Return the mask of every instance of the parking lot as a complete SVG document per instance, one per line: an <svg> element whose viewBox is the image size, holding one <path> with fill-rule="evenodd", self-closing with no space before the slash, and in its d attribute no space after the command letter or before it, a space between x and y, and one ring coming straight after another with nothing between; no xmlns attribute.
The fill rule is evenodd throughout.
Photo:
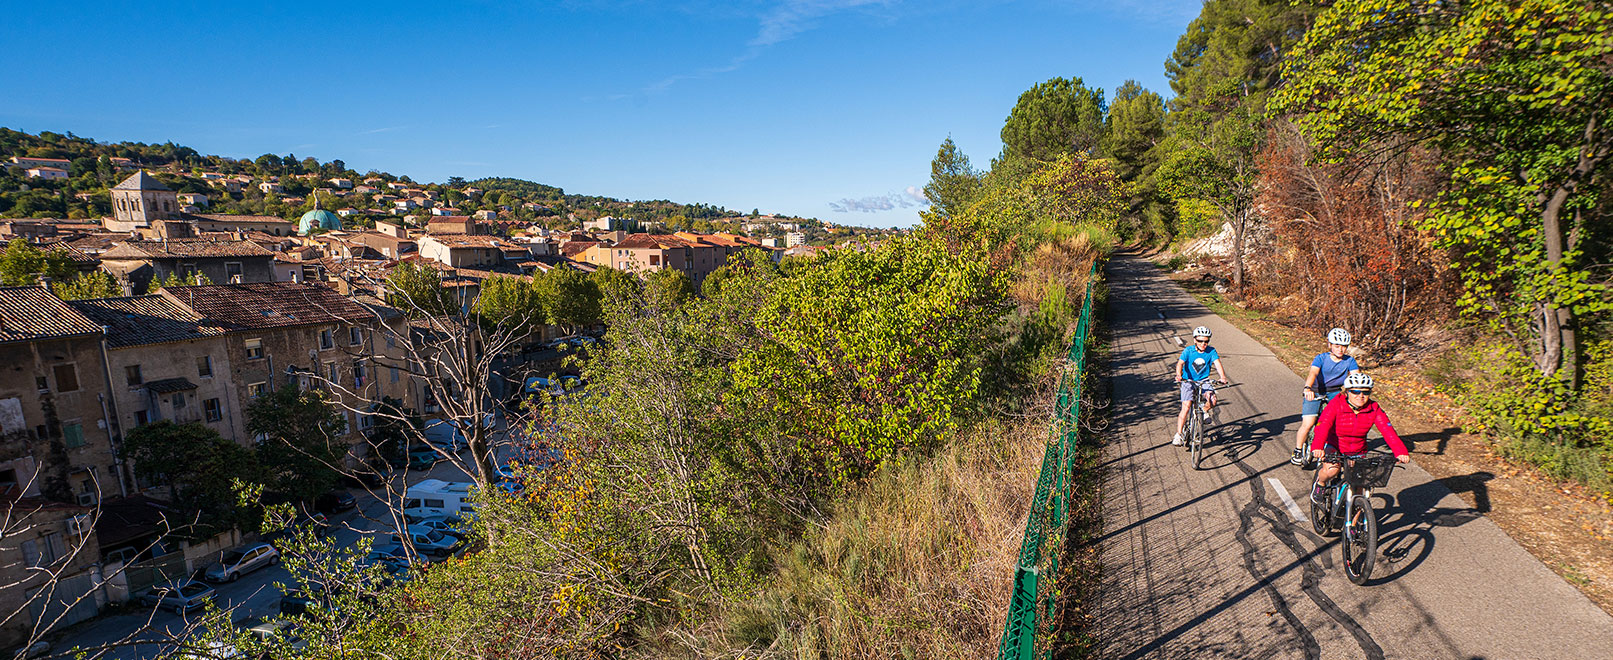
<svg viewBox="0 0 1613 660"><path fill-rule="evenodd" d="M52 635L52 654L62 653L73 647L94 648L127 640L149 640L153 643L122 646L92 657L126 660L155 658L172 649L172 644L157 643L182 633L202 613L199 609L186 617L167 610L155 610L136 601ZM229 610L233 622L277 614L281 592L274 584L291 582L290 574L279 563L239 577L238 581L211 585L216 589L215 606ZM338 546L349 546L364 536L385 536L394 532L390 507L396 503L383 502L364 488L349 488L358 503L355 508L330 517L333 538ZM430 478L452 481L466 481L470 477L450 461L441 461L429 470L398 471L391 476L391 485L399 497L411 485ZM502 426L493 434L496 450L506 434ZM384 495L386 489L376 488L374 493ZM470 453L464 452L459 457L468 459ZM494 455L502 457L501 450Z"/></svg>

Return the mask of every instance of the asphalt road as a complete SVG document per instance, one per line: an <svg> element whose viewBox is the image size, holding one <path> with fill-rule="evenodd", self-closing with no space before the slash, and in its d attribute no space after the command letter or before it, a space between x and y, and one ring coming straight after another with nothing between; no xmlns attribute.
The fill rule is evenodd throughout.
<svg viewBox="0 0 1613 660"><path fill-rule="evenodd" d="M109 660L142 660L158 657L174 648L172 643L157 643L181 634L202 615L198 610L187 618L167 610L156 610L133 602L121 613L102 616L71 627L53 639L51 655L64 653L75 647L92 648L116 644L115 648L88 657ZM248 618L278 615L281 592L274 583L292 583L291 575L279 564L242 576L237 582L212 585L217 591L215 605L230 611L231 619L238 623ZM355 509L331 517L332 535L339 546L351 545L361 537L394 533L388 504L363 489L350 489L359 504ZM429 471L407 471L395 473L392 486L400 493L409 485L430 477L457 482L470 479L449 461L442 461ZM496 430L495 444L504 431ZM145 640L151 643L129 643L130 640ZM384 494L384 489L376 489L376 494ZM465 451L460 458L470 456Z"/></svg>
<svg viewBox="0 0 1613 660"><path fill-rule="evenodd" d="M1613 659L1613 619L1416 464L1394 472L1390 484L1374 496L1380 515L1380 553L1370 583L1358 587L1344 578L1336 538L1315 536L1308 521L1310 474L1287 463L1298 421L1301 380L1262 345L1219 318L1143 260L1120 255L1109 263L1113 415L1104 455L1101 593L1098 620L1102 658L1302 658ZM1194 470L1188 452L1169 444L1180 402L1171 379L1180 347L1196 325L1209 326L1233 387L1225 390L1203 470Z"/></svg>

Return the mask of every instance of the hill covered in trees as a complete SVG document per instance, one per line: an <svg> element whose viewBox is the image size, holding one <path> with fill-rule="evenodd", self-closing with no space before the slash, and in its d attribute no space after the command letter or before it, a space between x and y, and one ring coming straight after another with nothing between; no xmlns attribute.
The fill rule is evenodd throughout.
<svg viewBox="0 0 1613 660"><path fill-rule="evenodd" d="M575 228L582 221L605 216L630 217L641 221L662 222L668 230L731 231L759 216L704 203L685 204L666 200L627 200L604 196L568 193L560 187L500 176L470 181L455 176L442 183L419 183L408 176L373 170L358 172L339 159L322 162L310 156L265 154L249 160L206 154L176 143L103 142L69 133L42 132L35 134L0 127L0 157L53 158L69 160L67 179L28 179L22 168L12 167L0 172L0 218L99 218L112 213L107 189L119 182L134 168L146 169L178 192L207 194L206 212L279 216L290 220L313 208L317 189L322 208L392 209L388 195L399 195L385 184L396 182L408 184L410 189L435 193L440 203L467 215L484 209L498 212L501 219L531 222L558 229ZM811 228L834 229L816 219L767 216ZM239 192L227 191L214 175L239 179ZM353 180L358 190L335 189L329 179ZM258 187L267 182L280 187L272 192ZM376 191L364 191L366 179Z"/></svg>

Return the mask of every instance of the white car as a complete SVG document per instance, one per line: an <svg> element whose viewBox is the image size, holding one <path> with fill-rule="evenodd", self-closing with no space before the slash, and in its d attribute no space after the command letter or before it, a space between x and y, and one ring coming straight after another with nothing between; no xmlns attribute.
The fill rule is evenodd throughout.
<svg viewBox="0 0 1613 660"><path fill-rule="evenodd" d="M457 539L463 539L468 535L468 531L462 526L449 521L446 516L431 516L421 520L409 527L418 527L437 531Z"/></svg>
<svg viewBox="0 0 1613 660"><path fill-rule="evenodd" d="M235 549L225 553L219 561L209 566L204 574L205 579L214 582L233 582L245 574L278 562L279 554L269 543L259 543Z"/></svg>
<svg viewBox="0 0 1613 660"><path fill-rule="evenodd" d="M401 544L405 537L417 553L438 557L446 557L452 554L458 547L461 541L460 537L449 535L442 531L417 524L407 525L406 534L403 539L398 535L390 536L390 542L394 544Z"/></svg>
<svg viewBox="0 0 1613 660"><path fill-rule="evenodd" d="M182 614L203 606L215 597L216 592L211 586L195 581L188 581L182 583L164 584L151 587L141 598L144 604L173 610L175 613Z"/></svg>

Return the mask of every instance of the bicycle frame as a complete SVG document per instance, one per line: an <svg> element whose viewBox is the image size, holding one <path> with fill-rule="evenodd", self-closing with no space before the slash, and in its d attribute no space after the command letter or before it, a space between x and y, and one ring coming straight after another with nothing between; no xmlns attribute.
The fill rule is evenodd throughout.
<svg viewBox="0 0 1613 660"><path fill-rule="evenodd" d="M1341 481L1336 491L1333 509L1337 517L1342 507L1343 525L1341 529L1348 530L1354 526L1354 506L1355 496L1359 494L1369 499L1373 496L1372 488L1363 488L1359 493L1345 481L1341 477Z"/></svg>

